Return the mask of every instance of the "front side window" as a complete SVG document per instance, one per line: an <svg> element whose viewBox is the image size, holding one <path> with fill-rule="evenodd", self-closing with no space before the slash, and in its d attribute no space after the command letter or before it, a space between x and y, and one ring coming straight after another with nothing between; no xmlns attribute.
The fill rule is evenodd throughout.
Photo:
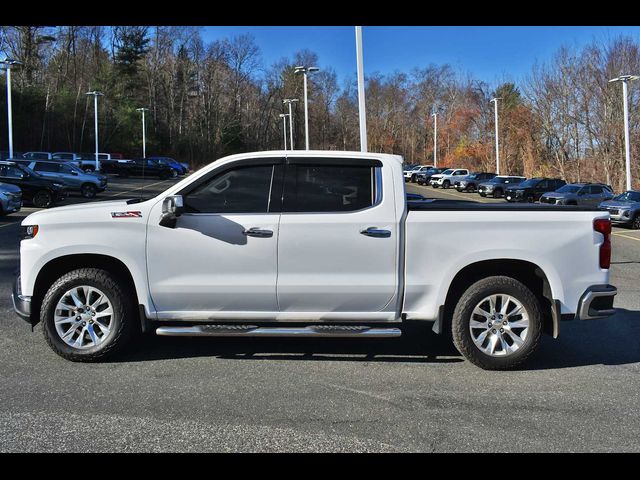
<svg viewBox="0 0 640 480"><path fill-rule="evenodd" d="M289 212L345 212L359 210L373 206L374 200L374 168L369 166L310 165L299 165L291 166L287 170L284 211Z"/></svg>
<svg viewBox="0 0 640 480"><path fill-rule="evenodd" d="M268 212L271 185L274 168L272 164L259 166L241 167L226 171L214 177L183 196L185 211L192 213L219 213L223 214L238 213L264 213Z"/></svg>
<svg viewBox="0 0 640 480"><path fill-rule="evenodd" d="M19 168L9 165L0 165L0 175L1 177L17 179L23 178L23 172Z"/></svg>
<svg viewBox="0 0 640 480"><path fill-rule="evenodd" d="M39 162L35 164L34 169L35 172L46 172L57 173L59 170L59 165L54 163Z"/></svg>

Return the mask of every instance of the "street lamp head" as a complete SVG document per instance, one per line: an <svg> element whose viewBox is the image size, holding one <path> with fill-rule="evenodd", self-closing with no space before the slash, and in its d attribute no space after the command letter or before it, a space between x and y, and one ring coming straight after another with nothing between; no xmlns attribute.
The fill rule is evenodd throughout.
<svg viewBox="0 0 640 480"><path fill-rule="evenodd" d="M283 100L283 104L288 104L292 103L297 102L300 100L296 98L290 99L288 98Z"/></svg>
<svg viewBox="0 0 640 480"><path fill-rule="evenodd" d="M105 95L101 92L97 91L89 91L91 92L86 92L86 95L101 96Z"/></svg>
<svg viewBox="0 0 640 480"><path fill-rule="evenodd" d="M297 66L294 71L295 74L302 73L310 73L315 72L321 70L317 67L313 67Z"/></svg>
<svg viewBox="0 0 640 480"><path fill-rule="evenodd" d="M625 81L623 82L636 80L640 78L640 76L634 75L621 75L608 81L610 82L608 83L619 81Z"/></svg>
<svg viewBox="0 0 640 480"><path fill-rule="evenodd" d="M490 102L490 103L495 102L499 101L497 100L502 100L502 97L495 97L491 99Z"/></svg>
<svg viewBox="0 0 640 480"><path fill-rule="evenodd" d="M141 112L145 112L150 110L147 108L137 108L136 111Z"/></svg>
<svg viewBox="0 0 640 480"><path fill-rule="evenodd" d="M289 116L289 114L279 114L280 119L281 118L284 118Z"/></svg>
<svg viewBox="0 0 640 480"><path fill-rule="evenodd" d="M7 58L3 59L5 60L0 61L0 68L5 69L9 69L13 67L13 66L17 66L22 65L22 62L18 61L18 60Z"/></svg>

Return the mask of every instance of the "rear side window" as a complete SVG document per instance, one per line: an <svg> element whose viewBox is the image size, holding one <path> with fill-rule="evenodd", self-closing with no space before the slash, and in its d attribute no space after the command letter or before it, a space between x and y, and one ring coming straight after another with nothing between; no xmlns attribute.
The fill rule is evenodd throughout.
<svg viewBox="0 0 640 480"><path fill-rule="evenodd" d="M39 172L50 172L57 173L59 170L59 165L54 163L51 163L37 162L34 167L34 171Z"/></svg>
<svg viewBox="0 0 640 480"><path fill-rule="evenodd" d="M374 168L369 166L308 165L287 165L284 198L284 212L346 212L360 210L372 206L374 202Z"/></svg>
<svg viewBox="0 0 640 480"><path fill-rule="evenodd" d="M593 194L601 194L603 193L603 189L601 186L597 186L593 185L595 186L590 186L590 193Z"/></svg>
<svg viewBox="0 0 640 480"><path fill-rule="evenodd" d="M273 165L263 165L261 166L239 167L222 173L214 177L183 196L185 211L193 213L218 213L222 214L241 213L268 213L269 200L272 178L274 169Z"/></svg>

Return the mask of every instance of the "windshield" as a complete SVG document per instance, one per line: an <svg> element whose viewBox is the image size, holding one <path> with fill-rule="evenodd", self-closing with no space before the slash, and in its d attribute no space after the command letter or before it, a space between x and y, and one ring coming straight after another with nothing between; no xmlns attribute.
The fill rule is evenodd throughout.
<svg viewBox="0 0 640 480"><path fill-rule="evenodd" d="M640 202L640 192L628 191L614 197L614 200L633 202Z"/></svg>
<svg viewBox="0 0 640 480"><path fill-rule="evenodd" d="M561 193L577 193L581 188L580 186L572 185L566 185L555 191Z"/></svg>
<svg viewBox="0 0 640 480"><path fill-rule="evenodd" d="M528 188L535 187L540 181L540 179L529 179L519 184L518 186L522 188Z"/></svg>
<svg viewBox="0 0 640 480"><path fill-rule="evenodd" d="M452 169L448 169L441 173L444 175L449 175L453 173L455 171Z"/></svg>
<svg viewBox="0 0 640 480"><path fill-rule="evenodd" d="M475 179L479 177L479 174L471 174L466 177L469 179Z"/></svg>

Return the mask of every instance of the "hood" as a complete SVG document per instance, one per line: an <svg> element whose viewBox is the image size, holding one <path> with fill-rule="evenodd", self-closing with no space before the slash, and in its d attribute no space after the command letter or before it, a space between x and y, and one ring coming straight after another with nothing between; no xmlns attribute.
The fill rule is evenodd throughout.
<svg viewBox="0 0 640 480"><path fill-rule="evenodd" d="M21 192L21 188L16 185L5 183L0 182L0 192L6 192L17 193Z"/></svg>
<svg viewBox="0 0 640 480"><path fill-rule="evenodd" d="M613 208L640 208L640 202L627 201L617 200L608 200L600 203L599 206L606 208L608 207Z"/></svg>
<svg viewBox="0 0 640 480"><path fill-rule="evenodd" d="M143 212L142 218L146 219L146 213L154 203L152 199L137 203L127 204L127 199L122 200L98 202L83 203L40 210L29 215L22 221L22 225L38 224L39 225L51 223L88 223L113 219L112 212L125 212L138 211Z"/></svg>

